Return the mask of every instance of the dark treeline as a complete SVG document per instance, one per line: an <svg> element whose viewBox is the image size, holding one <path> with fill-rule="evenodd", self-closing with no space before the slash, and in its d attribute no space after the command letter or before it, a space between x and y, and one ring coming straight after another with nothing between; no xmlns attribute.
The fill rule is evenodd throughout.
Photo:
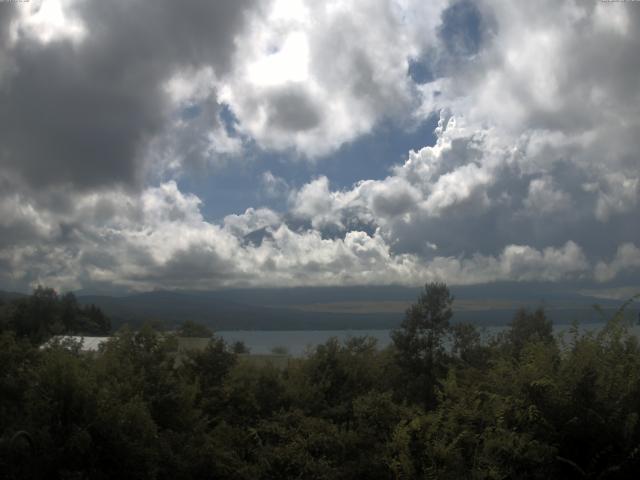
<svg viewBox="0 0 640 480"><path fill-rule="evenodd" d="M472 325L450 323L453 298L444 284L429 284L393 335L393 345L381 351L371 338L354 338L342 343L334 339L316 347L306 358L291 359L286 368L254 365L214 335L205 351L177 354L177 338L147 326L137 331L123 327L98 354L82 354L76 344L54 344L42 349L36 346L56 329L23 328L19 319L54 318L44 323L71 332L80 328L66 325L62 298L52 300L40 290L21 307L28 313L15 314L16 305L4 305L0 337L0 473L3 478L103 479L112 478L200 479L381 479L635 478L640 466L640 349L637 338L628 331L621 314L615 315L599 333L579 333L576 326L563 341L553 337L551 324L542 310L518 312L505 332L485 343ZM77 309L75 323L104 326L83 309ZM184 329L194 334L199 328L189 323Z"/></svg>
<svg viewBox="0 0 640 480"><path fill-rule="evenodd" d="M18 337L27 338L33 343L38 344L54 335L108 335L111 329L110 321L99 308L93 305L81 306L72 292L60 296L52 289L38 286L31 296L3 302L0 298L0 330L13 330Z"/></svg>

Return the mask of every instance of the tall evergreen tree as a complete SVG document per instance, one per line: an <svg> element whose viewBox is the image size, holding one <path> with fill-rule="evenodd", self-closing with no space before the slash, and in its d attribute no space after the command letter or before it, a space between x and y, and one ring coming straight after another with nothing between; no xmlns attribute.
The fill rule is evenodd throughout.
<svg viewBox="0 0 640 480"><path fill-rule="evenodd" d="M453 315L452 306L454 298L450 293L448 287L443 283L433 282L426 285L416 304L412 305L406 312L405 318L399 328L392 333L392 339L397 350L396 359L403 373L403 382L406 387L406 393L409 399L423 403L425 407L430 408L435 405L437 380L446 374L446 354L443 342L450 327L449 321Z"/></svg>

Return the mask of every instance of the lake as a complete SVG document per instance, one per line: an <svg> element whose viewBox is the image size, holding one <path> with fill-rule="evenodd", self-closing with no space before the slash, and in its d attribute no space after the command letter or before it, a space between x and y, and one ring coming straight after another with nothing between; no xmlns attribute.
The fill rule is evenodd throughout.
<svg viewBox="0 0 640 480"><path fill-rule="evenodd" d="M302 330L280 331L219 331L215 333L229 343L242 340L253 354L269 354L274 347L285 347L290 354L296 356L302 356L310 348L326 342L330 338L335 337L342 341L351 337L364 336L369 336L376 339L380 348L386 347L391 341L389 328L378 330ZM484 339L490 338L506 328L502 326L488 326L479 329ZM603 327L605 323L586 323L580 325L580 331L597 331ZM571 326L567 324L554 325L554 333L558 336L565 334ZM635 325L632 330L636 335L640 335L640 326Z"/></svg>

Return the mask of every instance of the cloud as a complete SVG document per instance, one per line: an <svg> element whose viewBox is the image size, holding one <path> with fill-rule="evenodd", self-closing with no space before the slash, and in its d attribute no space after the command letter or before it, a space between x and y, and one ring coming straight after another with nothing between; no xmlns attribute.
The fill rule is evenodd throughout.
<svg viewBox="0 0 640 480"><path fill-rule="evenodd" d="M480 10L476 4L466 0L452 2L442 13L442 22L438 30L438 34L442 42L447 53L455 57L461 56L468 57L477 53L487 33L487 23Z"/></svg>
<svg viewBox="0 0 640 480"><path fill-rule="evenodd" d="M299 190L292 194L291 201L292 206L291 213L298 218L309 220L314 228L318 229L332 225L343 228L340 216L340 209L342 205L340 193L329 192L329 181L327 177L323 176L305 185Z"/></svg>
<svg viewBox="0 0 640 480"><path fill-rule="evenodd" d="M268 93L263 97L267 111L266 121L268 125L277 130L282 130L289 133L301 132L310 130L318 126L321 121L319 107L315 103L310 94L304 91L304 88L299 85L293 85L289 86L284 86Z"/></svg>
<svg viewBox="0 0 640 480"><path fill-rule="evenodd" d="M384 119L395 119L401 122L414 122L413 113L419 102L407 72L410 58L419 50L421 43L435 37L438 14L445 2L397 2L360 0L352 2L275 1L252 18L249 29L251 33L238 39L238 49L231 75L221 81L221 97L232 109L244 134L250 136L263 148L274 150L293 150L304 157L317 158L329 154L341 146L370 131Z"/></svg>
<svg viewBox="0 0 640 480"><path fill-rule="evenodd" d="M546 215L559 213L564 214L568 214L572 206L571 199L568 194L555 188L551 177L546 176L532 180L529 184L528 194L524 202L525 207L535 215Z"/></svg>
<svg viewBox="0 0 640 480"><path fill-rule="evenodd" d="M267 209L248 209L244 214L227 216L221 226L205 220L200 211L201 201L193 195L181 193L173 181L160 186L147 189L136 198L124 192L109 197L89 195L80 198L75 210L64 218L66 232L62 231L62 218L57 214L24 208L20 213L32 224L43 225L38 237L1 250L0 261L11 268L3 269L3 283L23 287L43 283L62 288L125 288L137 290L156 288L214 288L235 286L354 285L397 284L414 285L433 280L447 281L451 284L469 284L502 281L553 281L587 279L593 277L593 267L580 246L571 240L561 246L538 249L527 245L507 245L496 255L473 254L453 256L438 255L428 259L416 254L395 252L380 230L371 233L352 230L337 238L325 238L315 229L293 230L280 215ZM640 265L632 259L639 251L634 245L624 245L611 264L598 263L595 270L598 279L610 279L624 269ZM257 231L263 232L259 241L247 241L247 236Z"/></svg>
<svg viewBox="0 0 640 480"><path fill-rule="evenodd" d="M640 268L640 249L632 243L625 243L618 248L614 257L609 263L602 261L598 262L595 269L595 276L597 281L604 282L612 280L619 274L626 271L631 271Z"/></svg>
<svg viewBox="0 0 640 480"><path fill-rule="evenodd" d="M39 1L22 9L0 2L0 283L18 288L42 282L64 287L195 288L253 285L417 284L436 279L454 284L502 281L612 281L639 273L637 205L640 194L640 114L639 81L640 11L631 4L542 0L533 6L501 0L419 2L415 1L287 2L51 1L41 8ZM238 169L249 156L253 163L307 159L312 178L279 177L260 165L264 204L255 205L213 222L200 197L179 188L175 179L206 164ZM384 122L405 131L439 114L435 143L411 151L382 178L371 179L366 171L351 185L323 170L321 161L350 142L381 134ZM286 205L276 212L275 199ZM418 80L415 65L425 70Z"/></svg>
<svg viewBox="0 0 640 480"><path fill-rule="evenodd" d="M288 183L282 178L275 175L270 171L262 172L261 181L264 192L268 197L275 198L283 197L288 195L290 189Z"/></svg>
<svg viewBox="0 0 640 480"><path fill-rule="evenodd" d="M423 96L423 115L446 108L457 122L463 123L466 131L461 138L480 138L475 147L480 152L473 161L467 153L468 172L483 173L488 183L476 182L476 192L487 196L470 196L473 203L484 207L488 216L480 225L467 216L474 228L476 242L496 245L500 242L527 242L535 245L556 244L563 238L581 239L590 252L607 255L622 243L638 239L640 231L634 216L637 211L640 164L638 158L640 131L637 82L640 77L640 67L632 59L640 43L640 11L631 4L598 2L538 2L534 9L499 0L487 0L468 5L464 2L455 2L443 13L439 47L426 49L423 59L433 76L419 87ZM443 155L437 155L430 161L409 161L399 169L424 178L440 174ZM455 199L454 188L444 188L445 199ZM472 21L477 27L459 29L460 25ZM497 227L503 229L497 238L490 233ZM450 221L447 226L455 233L458 229ZM466 175L460 186L468 184L470 176ZM512 235L515 228L522 234L519 238Z"/></svg>
<svg viewBox="0 0 640 480"><path fill-rule="evenodd" d="M232 214L225 217L223 222L225 229L231 232L235 237L243 237L258 230L262 230L268 228L276 228L282 223L282 219L280 215L270 209L264 208L254 209L249 207L243 214L239 215Z"/></svg>
<svg viewBox="0 0 640 480"><path fill-rule="evenodd" d="M196 69L185 69L173 74L163 85L164 94L169 98L169 115L162 130L148 142L147 157L152 163L157 179L166 176L177 176L186 172L202 170L207 166L222 167L234 160L243 152L243 140L231 130L223 118L225 108L217 101L216 76L211 65Z"/></svg>
<svg viewBox="0 0 640 480"><path fill-rule="evenodd" d="M149 2L116 0L111 2L63 1L35 2L2 26L4 37L13 32L1 55L0 124L0 160L5 171L14 180L38 188L54 185L70 185L81 190L115 186L140 187L149 173L148 141L165 132L173 106L164 89L165 84L177 71L211 67L219 77L229 70L234 50L234 38L243 28L246 9L252 5L249 1L207 2L192 0L178 3L170 1ZM213 111L206 117L213 134L213 142L206 139L203 149L216 144L216 126L217 100L214 95L204 107ZM79 25L85 34L77 37L75 25ZM19 8L12 5L3 5L2 9ZM63 18L74 19L71 24Z"/></svg>
<svg viewBox="0 0 640 480"><path fill-rule="evenodd" d="M29 4L17 6L17 12L22 18L18 25L14 27L14 36L22 35L32 37L45 44L55 41L68 40L77 43L84 39L87 34L86 26L71 12L69 7L74 4L74 0L51 0L45 1L41 0L32 2L22 2Z"/></svg>
<svg viewBox="0 0 640 480"><path fill-rule="evenodd" d="M640 21L639 11L631 5L612 5L601 2L540 2L535 9L499 0L478 2L478 11L496 23L491 41L484 43L473 58L443 73L441 77L423 87L425 112L445 105L457 115L464 115L470 124L496 126L504 137L516 144L520 141L527 143L536 137L546 143L546 148L538 158L525 157L531 168L547 168L549 164L563 158L581 165L584 170L595 177L607 172L604 164L628 173L637 172L637 163L632 161L637 155L638 107L638 92L635 86L640 69L632 59L640 41L636 26ZM432 96L434 89L440 92L436 98Z"/></svg>
<svg viewBox="0 0 640 480"><path fill-rule="evenodd" d="M585 191L597 193L597 198L595 210L595 215L598 220L605 222L613 215L626 213L636 211L640 194L640 177L630 178L626 177L621 173L604 174L599 183L584 184Z"/></svg>
<svg viewBox="0 0 640 480"><path fill-rule="evenodd" d="M400 177L389 177L383 181L375 182L377 181L362 182L358 187L359 193L362 199L362 203L368 206L371 211L371 216L367 216L367 220L375 218L378 219L389 219L405 215L415 210L421 197L420 191L404 179Z"/></svg>
<svg viewBox="0 0 640 480"><path fill-rule="evenodd" d="M150 181L163 180L204 164L225 164L242 154L245 139L267 149L294 150L304 156L318 158L367 133L385 118L412 123L417 98L407 71L409 58L426 38L435 38L438 13L444 2L422 7L420 2L355 2L351 4L271 1L259 4L250 0L231 2L185 1L179 5L174 2L55 0L44 0L23 6L3 5L2 48L0 52L0 95L1 159L13 181L37 188L56 184L88 189L118 185L137 189ZM223 116L224 108L237 120L231 133Z"/></svg>

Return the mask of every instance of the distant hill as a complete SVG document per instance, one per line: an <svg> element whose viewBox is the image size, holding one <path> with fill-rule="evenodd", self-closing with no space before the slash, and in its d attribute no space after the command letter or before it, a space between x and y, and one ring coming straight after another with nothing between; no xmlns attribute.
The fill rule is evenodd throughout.
<svg viewBox="0 0 640 480"><path fill-rule="evenodd" d="M395 286L351 287L252 289L237 289L189 292L159 291L118 297L85 295L78 297L80 303L94 303L110 316L115 326L124 323L136 324L149 320L163 322L169 326L174 326L188 319L205 324L216 330L313 330L396 328L401 321L407 307L417 299L421 289ZM455 320L472 322L481 325L503 325L509 322L519 307L535 308L542 305L555 323L569 323L575 320L586 322L603 320L591 305L598 304L609 314L622 302L587 297L573 293L559 292L540 285L505 285L453 287Z"/></svg>
<svg viewBox="0 0 640 480"><path fill-rule="evenodd" d="M126 323L138 325L146 321L161 322L171 329L186 320L202 323L216 330L305 330L382 329L395 328L403 319L405 309L417 299L421 289L399 286L375 286L371 287L353 287L234 289L211 291L158 291L120 296L78 294L80 304L95 304L109 316L115 329ZM533 308L543 306L554 323L569 323L575 320L590 322L605 320L592 306L598 303L608 316L620 305L620 301L599 299L559 290L550 284L493 284L479 286L451 287L454 298L454 321L466 321L482 326L503 325L509 322L519 307ZM0 299L10 300L26 296L20 293L0 292ZM637 316L634 310L629 315Z"/></svg>
<svg viewBox="0 0 640 480"><path fill-rule="evenodd" d="M248 302L230 301L223 298L224 294L215 291L210 294L167 292L160 291L138 294L121 297L95 296L79 296L78 300L84 304L96 304L112 319L112 325L117 326L125 323L138 324L145 321L160 321L169 326L175 326L186 320L191 320L208 325L216 330L252 330L349 329L391 328L399 323L399 315L392 313L359 314L312 312L303 312L293 309L256 305Z"/></svg>
<svg viewBox="0 0 640 480"><path fill-rule="evenodd" d="M26 294L16 292L12 292L0 291L0 300L3 301L11 301L19 298L23 298L27 296Z"/></svg>

